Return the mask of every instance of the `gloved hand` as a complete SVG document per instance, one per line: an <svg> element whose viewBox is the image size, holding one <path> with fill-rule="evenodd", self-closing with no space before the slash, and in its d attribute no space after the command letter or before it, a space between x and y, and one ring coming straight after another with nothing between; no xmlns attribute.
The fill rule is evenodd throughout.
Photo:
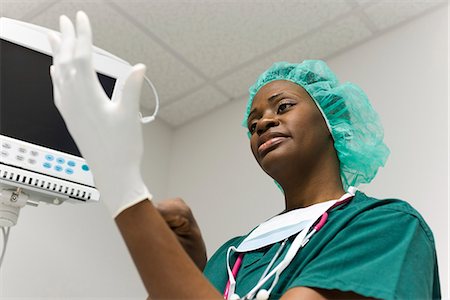
<svg viewBox="0 0 450 300"><path fill-rule="evenodd" d="M82 155L86 160L93 174L96 186L101 194L101 199L106 205L114 218L125 209L139 202L152 197L143 181L140 170L143 148L142 130L139 115L139 103L141 86L146 68L143 64L134 65L124 85L121 97L112 102L105 93L100 83L93 67L92 54L93 49L91 29L87 14L78 11L76 18L76 33L72 22L65 16L60 16L61 37L52 33L49 38L53 51L53 64L50 70L53 83L55 104L62 116L70 133L74 139Z"/></svg>

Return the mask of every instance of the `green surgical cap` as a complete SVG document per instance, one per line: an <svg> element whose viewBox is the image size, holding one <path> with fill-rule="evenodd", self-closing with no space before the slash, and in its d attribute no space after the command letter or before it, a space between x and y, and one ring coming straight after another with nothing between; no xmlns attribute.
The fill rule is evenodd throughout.
<svg viewBox="0 0 450 300"><path fill-rule="evenodd" d="M334 139L334 147L340 162L340 173L342 182L345 189L351 186L357 186L362 183L369 183L375 176L379 167L384 166L390 151L383 141L384 133L378 115L370 104L366 94L357 85L347 82L340 85L335 75L323 61L317 60L306 60L299 64L280 62L273 64L270 68L260 75L255 84L249 88L249 96L243 126L247 127L247 121L254 97L261 87L272 81L281 80L287 80L302 86L309 94L321 112Z"/></svg>

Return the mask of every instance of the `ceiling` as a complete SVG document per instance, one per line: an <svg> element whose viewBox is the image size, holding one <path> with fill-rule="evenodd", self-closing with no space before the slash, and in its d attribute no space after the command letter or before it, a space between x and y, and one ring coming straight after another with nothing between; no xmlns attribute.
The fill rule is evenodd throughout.
<svg viewBox="0 0 450 300"><path fill-rule="evenodd" d="M90 17L94 33L94 44L134 64L141 62L147 66L147 75L157 88L161 103L159 118L172 127L178 127L234 100L246 97L248 88L260 73L274 62L282 60L294 62L310 58L326 59L379 35L392 28L446 4L445 0L242 0L56 0L0 0L0 15L55 29L58 29L58 15L65 14L73 19L77 10L84 10ZM142 108L146 112L152 112L154 98L149 88L143 90Z"/></svg>

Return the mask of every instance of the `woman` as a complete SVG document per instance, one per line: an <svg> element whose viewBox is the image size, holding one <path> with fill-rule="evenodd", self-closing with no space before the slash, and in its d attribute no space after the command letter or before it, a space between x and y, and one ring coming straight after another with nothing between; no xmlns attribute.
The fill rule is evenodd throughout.
<svg viewBox="0 0 450 300"><path fill-rule="evenodd" d="M50 38L54 54L54 62L51 71L54 87L55 102L79 148L90 165L103 200L115 219L150 296L155 299L224 299L256 298L261 299L355 299L376 298L423 299L440 298L435 248L431 231L417 212L402 200L378 200L368 197L354 188L358 184L371 181L388 156L388 150L382 141L383 133L377 117L362 91L352 84L339 85L336 78L322 61L307 61L300 64L278 63L262 74L251 89L245 123L249 130L251 150L262 169L278 183L285 195L285 211L257 227L248 235L232 239L221 247L202 270L206 262L205 248L197 225L187 206L180 199L163 202L157 209L151 202L151 196L142 180L139 169L143 146L138 113L139 93L145 68L142 64L134 67L123 89L122 100L112 104L101 89L92 66L92 50L90 26L85 13L77 13L77 31L66 17L61 18L61 38L54 36Z"/></svg>

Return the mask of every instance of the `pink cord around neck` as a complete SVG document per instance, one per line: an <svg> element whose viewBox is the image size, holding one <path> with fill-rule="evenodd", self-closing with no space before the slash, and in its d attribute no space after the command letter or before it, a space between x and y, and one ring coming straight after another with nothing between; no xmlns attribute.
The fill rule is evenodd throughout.
<svg viewBox="0 0 450 300"><path fill-rule="evenodd" d="M244 255L244 253L240 253L233 267L232 272L234 278L236 278L238 272L242 264L242 260ZM228 295L230 290L230 281L228 281L225 290L224 295L224 299L228 299Z"/></svg>
<svg viewBox="0 0 450 300"><path fill-rule="evenodd" d="M328 211L332 210L332 209L348 202L354 197L352 196L337 202L326 211L321 217L318 223L314 227L314 232L318 232L325 224L328 218ZM233 264L232 273L233 277L236 278L238 272L242 264L244 253L240 253L234 265ZM230 288L230 282L228 279L224 292L224 299L228 299Z"/></svg>

